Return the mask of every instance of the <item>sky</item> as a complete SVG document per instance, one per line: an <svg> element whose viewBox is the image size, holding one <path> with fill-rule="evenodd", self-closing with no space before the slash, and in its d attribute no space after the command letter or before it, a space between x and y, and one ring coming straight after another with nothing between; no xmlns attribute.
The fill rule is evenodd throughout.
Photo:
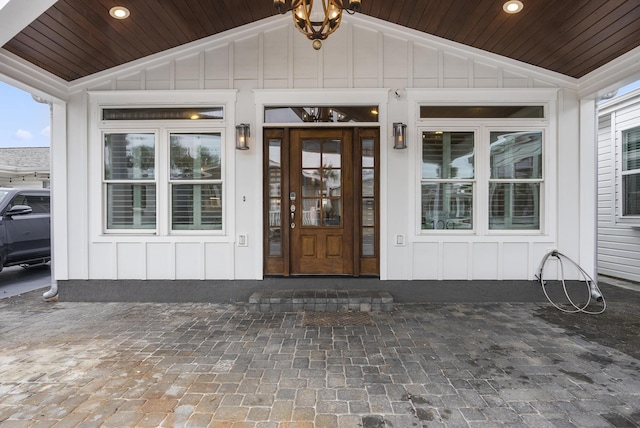
<svg viewBox="0 0 640 428"><path fill-rule="evenodd" d="M36 102L30 94L0 81L0 147L50 147L50 114L49 105Z"/></svg>

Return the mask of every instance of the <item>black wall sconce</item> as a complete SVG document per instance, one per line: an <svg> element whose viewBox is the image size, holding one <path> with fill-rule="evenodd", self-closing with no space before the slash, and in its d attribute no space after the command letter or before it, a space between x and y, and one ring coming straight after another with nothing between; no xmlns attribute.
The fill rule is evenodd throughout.
<svg viewBox="0 0 640 428"><path fill-rule="evenodd" d="M250 124L242 123L236 126L236 150L249 150L248 141L250 137Z"/></svg>
<svg viewBox="0 0 640 428"><path fill-rule="evenodd" d="M397 123L393 123L393 130L394 144L393 149L407 149L406 140L406 129L407 125L399 122Z"/></svg>

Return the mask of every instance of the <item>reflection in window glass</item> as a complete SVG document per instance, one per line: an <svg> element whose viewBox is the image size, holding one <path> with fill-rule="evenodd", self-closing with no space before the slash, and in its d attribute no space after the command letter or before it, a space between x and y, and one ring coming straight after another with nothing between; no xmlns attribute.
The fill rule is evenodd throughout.
<svg viewBox="0 0 640 428"><path fill-rule="evenodd" d="M453 230L456 229L473 229L473 183L433 183L423 182L421 190L422 210L421 228L424 230L443 229Z"/></svg>
<svg viewBox="0 0 640 428"><path fill-rule="evenodd" d="M280 138L273 138L268 141L268 158L269 162L268 167L269 182L268 205L268 224L269 226L267 239L268 241L268 256L281 256L282 254L282 208L281 198L282 194L282 169L281 148L282 142Z"/></svg>
<svg viewBox="0 0 640 428"><path fill-rule="evenodd" d="M156 169L155 152L155 133L110 133L104 135L104 177L106 189L106 226L107 230L152 229L156 229L156 194L155 173Z"/></svg>
<svg viewBox="0 0 640 428"><path fill-rule="evenodd" d="M104 149L105 153L104 162L104 178L107 180L153 180L155 176L155 134L149 133L115 133L111 134L106 134L104 138Z"/></svg>
<svg viewBox="0 0 640 428"><path fill-rule="evenodd" d="M538 131L533 132L490 132L490 157L491 179L537 179L542 178L542 133Z"/></svg>
<svg viewBox="0 0 640 428"><path fill-rule="evenodd" d="M301 180L302 184L303 210L303 226L337 226L341 225L342 214L341 195L342 180L341 173L341 140L302 140L302 175Z"/></svg>
<svg viewBox="0 0 640 428"><path fill-rule="evenodd" d="M172 230L222 230L222 185L221 181L222 173L221 163L222 153L221 133L171 133L170 138L170 169L171 191L171 218Z"/></svg>
<svg viewBox="0 0 640 428"><path fill-rule="evenodd" d="M540 226L540 185L543 179L542 132L538 131L524 131L520 132L506 131L490 132L490 150L489 217L489 228L493 230L503 230L514 229L538 230Z"/></svg>
<svg viewBox="0 0 640 428"><path fill-rule="evenodd" d="M170 137L170 146L171 180L219 180L221 176L221 135L217 133L215 134L177 134L173 133Z"/></svg>
<svg viewBox="0 0 640 428"><path fill-rule="evenodd" d="M378 106L369 105L371 106L336 106L338 107L324 106L319 107L311 106L291 106L287 107L275 106L267 106L264 110L264 119L265 123L290 123L319 122L378 122Z"/></svg>
<svg viewBox="0 0 640 428"><path fill-rule="evenodd" d="M468 230L473 229L473 204L475 169L475 132L423 131L422 138L421 229L426 230L454 230L459 229Z"/></svg>
<svg viewBox="0 0 640 428"><path fill-rule="evenodd" d="M539 105L527 106L508 105L506 106L420 106L420 118L520 118L544 118L544 107Z"/></svg>
<svg viewBox="0 0 640 428"><path fill-rule="evenodd" d="M445 132L438 131L434 132L423 132L422 137L422 179L449 179L453 178L466 179L474 178L474 136L473 132Z"/></svg>
<svg viewBox="0 0 640 428"><path fill-rule="evenodd" d="M222 230L222 188L221 184L174 184L172 187L172 230Z"/></svg>
<svg viewBox="0 0 640 428"><path fill-rule="evenodd" d="M640 128L635 128L623 132L622 137L623 142L622 147L622 163L623 167L622 176L623 207L622 212L624 216L635 215L640 215Z"/></svg>
<svg viewBox="0 0 640 428"><path fill-rule="evenodd" d="M490 207L489 227L494 230L505 229L523 229L536 230L540 228L539 218L540 196L540 183L490 183L489 191Z"/></svg>
<svg viewBox="0 0 640 428"><path fill-rule="evenodd" d="M107 183L107 229L156 229L156 184L116 183Z"/></svg>
<svg viewBox="0 0 640 428"><path fill-rule="evenodd" d="M361 206L362 213L361 224L361 255L365 257L370 256L375 256L376 199L375 198L375 166L376 162L375 155L375 140L368 138L364 138L361 141Z"/></svg>

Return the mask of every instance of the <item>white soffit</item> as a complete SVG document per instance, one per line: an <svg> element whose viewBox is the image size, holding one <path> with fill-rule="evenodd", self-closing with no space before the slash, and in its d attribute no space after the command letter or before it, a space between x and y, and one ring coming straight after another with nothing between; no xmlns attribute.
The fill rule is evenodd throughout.
<svg viewBox="0 0 640 428"><path fill-rule="evenodd" d="M42 14L49 8L56 3L57 0L0 0L0 46L4 45L16 35Z"/></svg>

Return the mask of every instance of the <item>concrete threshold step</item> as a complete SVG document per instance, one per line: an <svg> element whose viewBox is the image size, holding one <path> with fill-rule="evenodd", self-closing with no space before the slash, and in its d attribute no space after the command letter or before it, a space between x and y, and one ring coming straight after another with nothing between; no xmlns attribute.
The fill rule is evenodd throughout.
<svg viewBox="0 0 640 428"><path fill-rule="evenodd" d="M393 297L387 291L363 290L270 290L255 292L249 297L249 312L292 312L307 311L330 312L341 312L352 311L369 312L374 311L389 312L393 310Z"/></svg>

